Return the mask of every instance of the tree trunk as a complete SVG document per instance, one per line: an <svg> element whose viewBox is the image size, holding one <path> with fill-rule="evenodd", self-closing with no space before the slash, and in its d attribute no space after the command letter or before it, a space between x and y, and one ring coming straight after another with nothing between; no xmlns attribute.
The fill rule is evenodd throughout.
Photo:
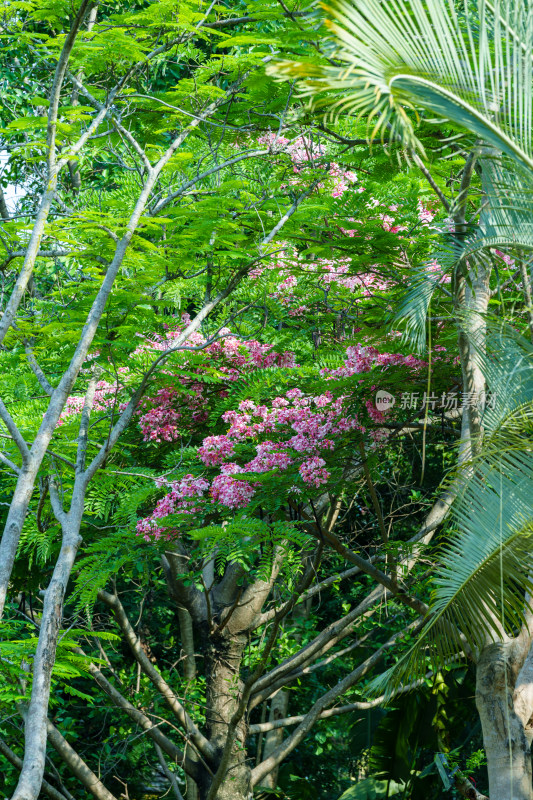
<svg viewBox="0 0 533 800"><path fill-rule="evenodd" d="M222 756L227 736L228 726L238 706L244 684L240 678L241 657L248 640L244 634L228 634L225 629L222 634L210 637L205 650L207 716L208 738L216 749L218 758ZM251 770L246 760L246 748L247 728L245 718L238 724L234 743L227 765L224 778L213 800L248 800L252 797L251 782ZM211 783L209 774L204 773L199 782L199 800L206 800Z"/></svg>
<svg viewBox="0 0 533 800"><path fill-rule="evenodd" d="M486 646L482 652L477 665L476 684L476 702L482 725L484 745L487 758L490 800L533 800L532 769L530 743L522 720L516 712L513 699L518 669L522 666L514 645L516 641L498 642Z"/></svg>
<svg viewBox="0 0 533 800"><path fill-rule="evenodd" d="M269 721L275 721L283 718L287 716L287 712L289 699L289 690L279 690L272 699L270 708ZM267 732L262 760L267 759L283 740L283 727ZM277 783L279 767L275 767L262 781L262 786L272 789L277 788Z"/></svg>

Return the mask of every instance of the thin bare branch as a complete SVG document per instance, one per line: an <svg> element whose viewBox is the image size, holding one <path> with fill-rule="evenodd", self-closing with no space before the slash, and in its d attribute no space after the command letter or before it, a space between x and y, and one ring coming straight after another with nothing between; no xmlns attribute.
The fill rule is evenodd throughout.
<svg viewBox="0 0 533 800"><path fill-rule="evenodd" d="M154 748L158 757L159 762L163 771L169 782L173 792L177 800L184 800L183 796L179 788L176 776L169 768L161 749L154 741Z"/></svg>
<svg viewBox="0 0 533 800"><path fill-rule="evenodd" d="M88 766L62 735L55 725L48 720L47 723L47 732L48 740L70 771L93 796L99 800L116 800L115 796L108 790L99 778Z"/></svg>
<svg viewBox="0 0 533 800"><path fill-rule="evenodd" d="M189 739L203 756L212 762L215 757L215 752L213 747L210 743L202 734L190 718L170 687L150 661L143 649L137 636L118 597L102 590L98 592L98 598L112 610L115 617L134 656L140 665L143 671L161 694L185 730Z"/></svg>
<svg viewBox="0 0 533 800"><path fill-rule="evenodd" d="M322 713L333 702L362 678L385 656L388 651L404 633L420 624L417 619L402 631L398 632L391 637L376 651L317 701L299 724L296 730L273 751L270 756L252 770L252 785L256 785L293 751L308 733Z"/></svg>
<svg viewBox="0 0 533 800"><path fill-rule="evenodd" d="M17 426L6 407L3 401L0 398L0 418L4 423L10 435L17 447L22 457L23 467L25 467L29 459L30 452L27 445L22 436Z"/></svg>
<svg viewBox="0 0 533 800"><path fill-rule="evenodd" d="M397 690L388 696L383 695L371 701L360 701L345 705L324 710L318 715L317 720L321 719L325 719L351 712L368 710L390 702L396 697L424 685L426 679L423 678ZM249 726L249 735L253 735L261 732L266 732L299 724L305 720L306 715L298 715L294 716L262 723L253 724Z"/></svg>
<svg viewBox="0 0 533 800"><path fill-rule="evenodd" d="M24 347L29 364L42 389L50 396L52 395L54 390L37 361L35 357L29 341L25 338L24 343Z"/></svg>

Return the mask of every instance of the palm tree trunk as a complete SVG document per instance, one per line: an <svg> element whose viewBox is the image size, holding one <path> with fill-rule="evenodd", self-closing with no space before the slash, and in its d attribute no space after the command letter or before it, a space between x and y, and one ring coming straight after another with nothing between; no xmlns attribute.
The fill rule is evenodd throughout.
<svg viewBox="0 0 533 800"><path fill-rule="evenodd" d="M517 646L517 640L489 644L482 652L477 665L476 680L476 702L482 725L484 746L487 759L490 800L533 800L532 766L530 740L523 722L515 706L517 674L522 660Z"/></svg>

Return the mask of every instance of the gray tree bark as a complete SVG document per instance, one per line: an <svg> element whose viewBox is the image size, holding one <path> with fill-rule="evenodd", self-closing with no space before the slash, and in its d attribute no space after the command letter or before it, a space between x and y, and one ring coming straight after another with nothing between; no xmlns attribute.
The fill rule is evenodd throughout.
<svg viewBox="0 0 533 800"><path fill-rule="evenodd" d="M179 623L183 656L183 675L187 684L196 678L196 663L194 637L192 618L189 612L185 608L178 606L177 612ZM186 800L199 800L198 788L192 776L186 775ZM197 760L196 750L186 745L185 754L192 760Z"/></svg>
<svg viewBox="0 0 533 800"><path fill-rule="evenodd" d="M282 719L287 716L289 697L289 690L279 690L272 699L270 707L269 722L274 722ZM262 757L263 759L267 759L281 743L283 739L283 728L279 728L268 731L266 737ZM279 766L275 766L272 770L263 780L262 785L268 788L275 789L277 785Z"/></svg>
<svg viewBox="0 0 533 800"><path fill-rule="evenodd" d="M518 678L524 659L524 646L519 640L510 640L489 644L483 650L477 663L476 682L476 703L482 726L484 747L486 751L489 780L489 795L492 800L533 800L533 789L530 738L520 714L521 708Z"/></svg>
<svg viewBox="0 0 533 800"><path fill-rule="evenodd" d="M206 698L209 716L206 720L209 741L215 746L218 757L221 758L225 747L230 721L238 708L244 686L240 675L242 656L248 639L245 634L231 634L226 627L220 636L211 636L205 652ZM224 778L216 793L216 800L247 800L251 795L251 770L246 758L247 725L243 717L237 726L236 733ZM211 782L204 781L199 784L199 800L207 800Z"/></svg>

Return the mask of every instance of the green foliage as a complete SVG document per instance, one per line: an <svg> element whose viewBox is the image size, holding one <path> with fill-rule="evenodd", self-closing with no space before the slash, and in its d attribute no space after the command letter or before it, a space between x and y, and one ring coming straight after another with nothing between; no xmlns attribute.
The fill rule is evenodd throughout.
<svg viewBox="0 0 533 800"><path fill-rule="evenodd" d="M405 790L405 785L389 780L378 780L374 778L366 778L355 785L342 794L339 800L381 800L381 798L397 797L403 795Z"/></svg>
<svg viewBox="0 0 533 800"><path fill-rule="evenodd" d="M483 647L488 637L497 640L527 624L528 606L524 599L533 589L531 582L531 542L533 510L533 462L531 458L531 399L533 345L512 331L496 329L489 339L489 352L482 356L489 388L494 398L494 408L488 408L485 415L485 439L482 453L459 472L460 492L453 509L456 532L440 553L440 564L435 574L432 601L427 620L414 645L394 668L376 681L375 688L397 686L399 681L424 676L429 662L436 669Z"/></svg>
<svg viewBox="0 0 533 800"><path fill-rule="evenodd" d="M530 121L532 95L529 71L533 42L524 5L518 0L505 0L494 7L491 3L477 2L476 15L458 13L457 4L451 1L414 3L409 0L398 0L393 11L375 0L363 3L335 0L327 9L329 18L325 22L335 35L338 46L337 57L354 68L283 63L272 69L274 73L295 77L310 76L305 85L308 94L335 90L334 113L347 112L366 117L371 138L388 130L408 147L423 149L415 133L412 110L417 107L462 126L487 143L510 156L519 168L531 169L532 131ZM494 103L503 111L494 119ZM512 88L508 79L512 73L517 79ZM515 90L521 102L511 101ZM474 35L474 27L482 32L480 37ZM324 102L332 104L330 96Z"/></svg>

